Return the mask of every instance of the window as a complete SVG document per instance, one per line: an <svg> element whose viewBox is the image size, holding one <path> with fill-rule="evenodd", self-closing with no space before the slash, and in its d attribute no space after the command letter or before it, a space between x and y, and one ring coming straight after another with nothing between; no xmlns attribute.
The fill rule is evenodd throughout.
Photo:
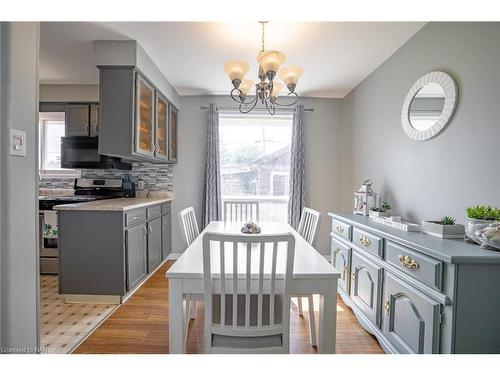
<svg viewBox="0 0 500 375"><path fill-rule="evenodd" d="M258 200L260 207L260 221L286 221L289 194L290 154L291 147L292 115L269 116L229 114L221 114L219 123L222 190L222 200L239 199Z"/></svg>
<svg viewBox="0 0 500 375"><path fill-rule="evenodd" d="M39 115L39 169L41 178L71 178L80 177L80 171L73 169L65 169L61 168L61 138L65 133L65 116L64 112L40 112Z"/></svg>

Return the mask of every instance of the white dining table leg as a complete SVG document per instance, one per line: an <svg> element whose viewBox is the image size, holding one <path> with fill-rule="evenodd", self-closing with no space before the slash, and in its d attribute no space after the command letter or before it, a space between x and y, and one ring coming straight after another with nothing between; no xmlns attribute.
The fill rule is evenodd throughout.
<svg viewBox="0 0 500 375"><path fill-rule="evenodd" d="M185 352L186 308L186 302L183 297L182 290L182 279L170 278L168 287L169 313L169 353L174 354L180 354Z"/></svg>
<svg viewBox="0 0 500 375"><path fill-rule="evenodd" d="M330 284L326 289L328 292L320 295L319 314L319 323L318 352L324 354L335 354L336 336L337 294L337 279L333 279L327 283Z"/></svg>

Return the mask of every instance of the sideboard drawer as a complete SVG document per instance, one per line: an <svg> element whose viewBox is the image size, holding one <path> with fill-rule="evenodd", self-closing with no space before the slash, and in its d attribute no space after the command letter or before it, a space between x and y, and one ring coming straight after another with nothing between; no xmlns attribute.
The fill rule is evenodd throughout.
<svg viewBox="0 0 500 375"><path fill-rule="evenodd" d="M442 282L442 262L413 250L387 240L385 248L386 256L386 261L406 273L427 285L438 290L441 290Z"/></svg>
<svg viewBox="0 0 500 375"><path fill-rule="evenodd" d="M338 282L339 287L349 294L350 274L351 251L350 247L349 247L332 237L331 240L331 262L334 267L342 274Z"/></svg>
<svg viewBox="0 0 500 375"><path fill-rule="evenodd" d="M346 239L350 241L351 241L351 238L352 226L350 225L335 219L332 219L332 233L333 233Z"/></svg>
<svg viewBox="0 0 500 375"><path fill-rule="evenodd" d="M367 232L361 230L357 228L353 228L353 237L352 242L360 248L369 252L375 255L380 258L382 258L383 244L383 239Z"/></svg>

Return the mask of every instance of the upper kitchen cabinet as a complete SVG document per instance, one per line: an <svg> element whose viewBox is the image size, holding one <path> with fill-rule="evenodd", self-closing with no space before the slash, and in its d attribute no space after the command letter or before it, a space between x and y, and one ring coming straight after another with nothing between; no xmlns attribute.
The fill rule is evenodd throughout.
<svg viewBox="0 0 500 375"><path fill-rule="evenodd" d="M170 104L169 135L169 145L168 160L171 162L177 162L177 134L178 114L178 110Z"/></svg>
<svg viewBox="0 0 500 375"><path fill-rule="evenodd" d="M65 108L66 125L65 134L67 136L89 136L94 137L98 135L99 118L98 114L99 110L99 104L77 103L66 103Z"/></svg>
<svg viewBox="0 0 500 375"><path fill-rule="evenodd" d="M161 94L157 93L156 100L156 129L155 133L156 137L156 145L155 143L157 157L168 161L169 138L167 133L169 133L168 128L169 123L168 119L169 111L169 106L168 102Z"/></svg>
<svg viewBox="0 0 500 375"><path fill-rule="evenodd" d="M135 67L100 67L100 110L99 153L122 158L127 161L137 161L157 163L170 163L176 161L176 150L170 139L176 134L176 130L172 131L171 123L173 118L177 127L177 110L173 113L173 107L159 90L142 74Z"/></svg>

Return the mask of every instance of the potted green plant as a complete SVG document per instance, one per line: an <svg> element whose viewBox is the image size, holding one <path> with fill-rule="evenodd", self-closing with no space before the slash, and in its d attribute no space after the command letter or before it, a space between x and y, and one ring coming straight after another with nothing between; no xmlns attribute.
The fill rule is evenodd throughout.
<svg viewBox="0 0 500 375"><path fill-rule="evenodd" d="M369 214L370 217L389 217L391 214L391 207L389 203L387 201L383 200L380 206L380 207L375 206L370 209Z"/></svg>
<svg viewBox="0 0 500 375"><path fill-rule="evenodd" d="M460 224L456 224L455 218L448 216L443 216L440 220L428 221L422 221L422 231L427 234L437 237L442 238L461 238L465 235L465 230L464 225Z"/></svg>
<svg viewBox="0 0 500 375"><path fill-rule="evenodd" d="M476 235L476 231L480 230L495 222L496 221L500 221L500 208L490 206L480 205L475 206L470 206L466 208L466 211L468 219L466 227L466 236L481 246L482 242L478 236Z"/></svg>

